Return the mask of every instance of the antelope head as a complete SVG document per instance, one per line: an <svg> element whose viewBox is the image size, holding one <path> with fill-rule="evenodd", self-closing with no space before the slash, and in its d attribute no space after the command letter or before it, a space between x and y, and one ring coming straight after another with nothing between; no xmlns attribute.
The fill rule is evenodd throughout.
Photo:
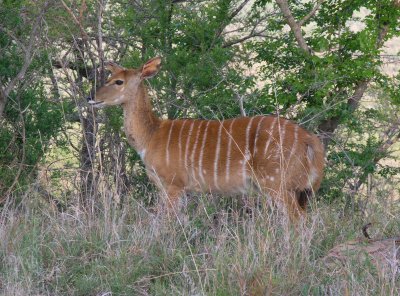
<svg viewBox="0 0 400 296"><path fill-rule="evenodd" d="M90 97L88 99L88 103L96 107L101 107L107 105L120 105L126 103L131 97L131 96L136 94L139 86L143 80L155 76L159 71L161 64L161 57L156 57L151 59L137 69L127 69L113 62L106 62L105 68L111 72L111 76L103 86L97 89L94 99Z"/></svg>

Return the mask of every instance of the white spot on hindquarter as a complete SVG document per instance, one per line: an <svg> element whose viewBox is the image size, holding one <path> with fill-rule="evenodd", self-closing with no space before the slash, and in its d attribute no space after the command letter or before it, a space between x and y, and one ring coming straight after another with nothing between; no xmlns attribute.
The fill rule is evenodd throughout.
<svg viewBox="0 0 400 296"><path fill-rule="evenodd" d="M200 150L199 163L199 176L202 182L202 184L206 184L203 174L205 174L205 170L204 172L202 168L203 163L201 162L203 161L204 149L206 141L208 129L209 125L211 121L208 121L205 129L204 132L202 140L202 145Z"/></svg>
<svg viewBox="0 0 400 296"><path fill-rule="evenodd" d="M170 157L169 152L169 148L170 142L172 131L175 121L172 121L171 125L170 126L168 138L166 148L166 162L168 167L169 165L169 158L170 160L169 155Z"/></svg>
<svg viewBox="0 0 400 296"><path fill-rule="evenodd" d="M220 152L221 137L221 133L223 125L221 121L219 124L219 126L217 138L217 143L215 155L214 162L214 185L216 189L220 190L219 186L218 185L218 164Z"/></svg>
<svg viewBox="0 0 400 296"><path fill-rule="evenodd" d="M228 149L227 153L226 166L226 171L225 178L226 182L228 182L230 177L230 162L231 154L232 136L232 132L233 124L236 119L233 119L230 124L229 129L228 140L228 144L227 149Z"/></svg>

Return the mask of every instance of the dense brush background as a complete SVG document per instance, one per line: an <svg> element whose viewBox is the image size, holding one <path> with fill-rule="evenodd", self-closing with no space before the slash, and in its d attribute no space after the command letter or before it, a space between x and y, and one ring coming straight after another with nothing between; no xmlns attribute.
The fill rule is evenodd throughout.
<svg viewBox="0 0 400 296"><path fill-rule="evenodd" d="M400 295L400 258L394 257L381 266L359 248L339 262L329 260L330 249L362 237L361 227L372 222L369 232L373 239L400 237L400 93L399 89L400 49L399 0L324 0L275 1L263 0L0 0L0 292L4 295ZM148 83L155 111L162 118L192 118L223 119L242 115L279 114L318 134L326 147L327 164L322 188L310 205L306 219L296 228L289 224L280 205L272 205L267 197L254 194L233 197L191 193L184 199L182 212L171 220L156 214L159 195L148 179L138 155L127 143L122 128L122 113L120 107L92 110L84 99L106 80L104 61L113 60L127 67L137 67L155 55L163 58L162 72Z"/></svg>

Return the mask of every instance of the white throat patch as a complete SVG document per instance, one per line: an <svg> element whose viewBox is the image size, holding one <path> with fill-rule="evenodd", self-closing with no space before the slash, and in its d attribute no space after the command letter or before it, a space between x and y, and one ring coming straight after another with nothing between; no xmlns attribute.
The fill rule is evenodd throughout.
<svg viewBox="0 0 400 296"><path fill-rule="evenodd" d="M146 153L146 149L142 149L144 150L138 151L138 153L139 155L142 161L143 161Z"/></svg>

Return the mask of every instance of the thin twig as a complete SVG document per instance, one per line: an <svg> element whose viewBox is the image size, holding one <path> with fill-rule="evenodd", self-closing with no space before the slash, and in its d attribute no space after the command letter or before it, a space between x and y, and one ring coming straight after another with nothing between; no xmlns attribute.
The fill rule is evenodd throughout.
<svg viewBox="0 0 400 296"><path fill-rule="evenodd" d="M314 16L316 12L319 9L320 5L326 0L318 0L316 5L314 7L303 19L298 22L298 24L300 27L304 25L308 20Z"/></svg>

